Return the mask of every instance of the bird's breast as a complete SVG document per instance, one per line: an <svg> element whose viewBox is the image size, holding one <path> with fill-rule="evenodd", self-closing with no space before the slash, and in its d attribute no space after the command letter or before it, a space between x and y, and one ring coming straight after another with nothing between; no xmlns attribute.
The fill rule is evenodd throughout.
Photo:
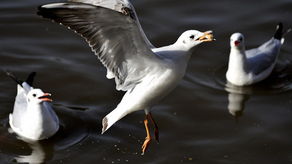
<svg viewBox="0 0 292 164"><path fill-rule="evenodd" d="M156 103L168 94L176 87L182 76L179 72L172 69L166 69L158 72L152 73L144 77L142 81L137 85L135 87L133 90L127 92L123 99L121 104L127 105L127 108L130 108L134 110L132 111L144 109L150 107Z"/></svg>

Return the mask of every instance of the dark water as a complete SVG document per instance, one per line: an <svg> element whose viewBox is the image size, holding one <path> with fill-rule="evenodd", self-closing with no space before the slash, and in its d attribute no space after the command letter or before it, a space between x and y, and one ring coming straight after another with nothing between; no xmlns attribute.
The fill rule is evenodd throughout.
<svg viewBox="0 0 292 164"><path fill-rule="evenodd" d="M11 80L0 72L0 163L30 162L35 163L174 163L221 163L228 164L279 163L283 164L292 163L292 49L292 34L287 35L285 44L282 48L277 66L271 77L259 84L251 87L238 88L226 85L225 74L227 67L229 48L229 36L234 32L238 31L244 33L246 37L247 47L254 47L267 40L272 36L277 23L281 21L287 26L292 26L292 0L255 0L236 1L186 0L182 1L168 0L137 0L133 2L145 32L155 46L160 46L173 43L182 32L189 29L208 30L214 30L217 41L201 45L194 53L191 59L186 76L177 88L161 102L153 108L153 114L159 125L161 136L159 145L152 141L149 149L144 156L140 156L140 148L145 136L144 126L142 122L144 115L143 111L129 115L117 123L105 135L100 135L101 127L101 119L116 106L123 94L114 90L114 82L105 79L105 70L92 53L86 43L78 36L62 27L36 15L37 6L54 1L48 0L41 0L37 1L29 0L0 0L0 68L12 71L21 78L25 78L29 72L34 71L38 73L35 86L53 94L55 108L62 122L62 129L56 136L49 140L37 143L26 143L8 132L8 114L12 112L16 86Z"/></svg>

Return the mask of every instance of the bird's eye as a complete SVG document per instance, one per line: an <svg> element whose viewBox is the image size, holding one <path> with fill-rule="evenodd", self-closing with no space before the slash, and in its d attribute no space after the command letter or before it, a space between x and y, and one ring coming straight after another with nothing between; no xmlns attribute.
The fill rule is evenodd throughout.
<svg viewBox="0 0 292 164"><path fill-rule="evenodd" d="M196 36L192 35L190 37L191 39L195 39L193 38Z"/></svg>
<svg viewBox="0 0 292 164"><path fill-rule="evenodd" d="M31 95L34 97L36 97L36 94Z"/></svg>
<svg viewBox="0 0 292 164"><path fill-rule="evenodd" d="M243 39L244 38L239 38L239 41L242 41Z"/></svg>

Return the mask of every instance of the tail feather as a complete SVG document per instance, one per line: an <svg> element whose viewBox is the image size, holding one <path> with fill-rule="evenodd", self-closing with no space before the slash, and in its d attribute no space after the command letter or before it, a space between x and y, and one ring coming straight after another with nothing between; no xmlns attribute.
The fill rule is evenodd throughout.
<svg viewBox="0 0 292 164"><path fill-rule="evenodd" d="M109 128L108 125L108 121L107 117L104 117L102 121L102 127L103 125L102 130L102 134Z"/></svg>
<svg viewBox="0 0 292 164"><path fill-rule="evenodd" d="M280 23L278 23L275 34L274 33L274 38L280 40L282 39L283 33L283 25L280 21Z"/></svg>
<svg viewBox="0 0 292 164"><path fill-rule="evenodd" d="M102 121L102 126L103 126L102 130L102 134L110 128L114 123L118 121L122 118L128 114L128 111L123 108L116 107L118 108L115 109L104 117Z"/></svg>

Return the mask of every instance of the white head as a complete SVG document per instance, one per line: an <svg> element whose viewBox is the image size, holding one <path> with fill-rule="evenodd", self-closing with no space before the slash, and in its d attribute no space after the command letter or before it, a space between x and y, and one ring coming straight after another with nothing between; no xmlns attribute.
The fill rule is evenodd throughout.
<svg viewBox="0 0 292 164"><path fill-rule="evenodd" d="M230 45L232 48L243 49L244 49L244 44L245 46L244 41L244 36L240 33L235 33L231 35L230 40Z"/></svg>
<svg viewBox="0 0 292 164"><path fill-rule="evenodd" d="M52 99L50 98L51 94L47 93L45 93L40 89L33 89L29 91L27 95L27 101L28 103L32 103L39 104L43 102L52 102Z"/></svg>
<svg viewBox="0 0 292 164"><path fill-rule="evenodd" d="M198 45L202 43L203 42L207 42L216 40L213 37L212 31L201 32L197 30L188 30L181 34L181 35L178 39L175 44L177 44L184 47L185 49L189 50Z"/></svg>

